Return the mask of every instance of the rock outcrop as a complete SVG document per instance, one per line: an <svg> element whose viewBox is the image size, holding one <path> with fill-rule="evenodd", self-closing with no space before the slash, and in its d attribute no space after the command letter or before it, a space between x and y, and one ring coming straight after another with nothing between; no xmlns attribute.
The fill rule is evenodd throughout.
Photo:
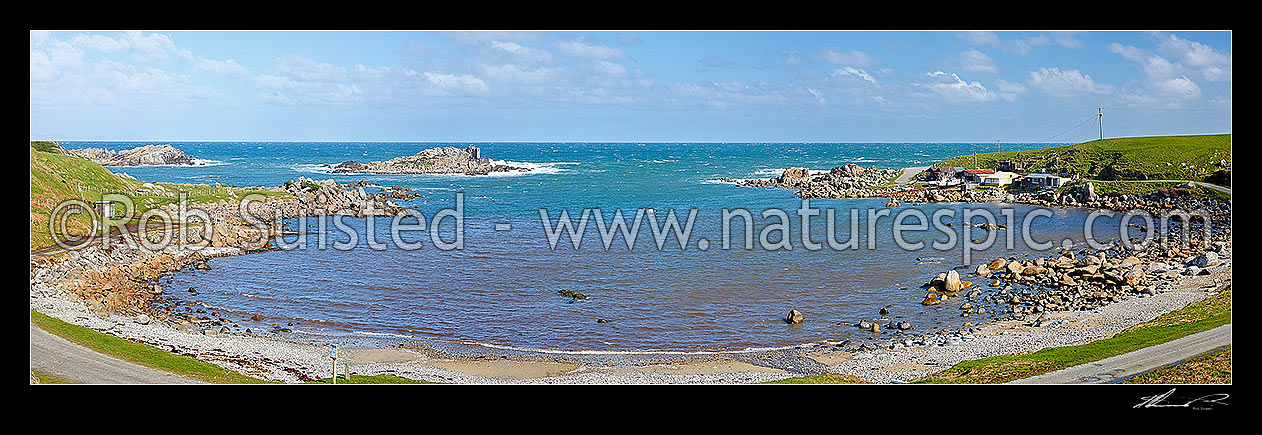
<svg viewBox="0 0 1262 435"><path fill-rule="evenodd" d="M849 164L839 167L835 167L826 174L812 176L807 168L788 168L780 176L767 179L747 180L738 184L751 187L779 187L800 189L797 195L803 198L849 198L882 196L884 192L874 187L888 184L889 180L898 174L898 170L874 168L867 168L854 164ZM719 179L722 181L726 180L735 181L730 179Z"/></svg>
<svg viewBox="0 0 1262 435"><path fill-rule="evenodd" d="M182 151L168 144L148 145L117 152L111 150L96 148L89 148L67 151L71 155L87 159L103 166L132 166L155 165L198 165L197 161L189 157Z"/></svg>
<svg viewBox="0 0 1262 435"><path fill-rule="evenodd" d="M472 146L467 148L443 147L429 148L410 156L399 157L385 161L376 161L368 163L349 161L332 166L331 173L407 174L451 174L484 175L494 172L508 172L512 171L527 172L531 169L491 163L491 159L481 157L479 148Z"/></svg>

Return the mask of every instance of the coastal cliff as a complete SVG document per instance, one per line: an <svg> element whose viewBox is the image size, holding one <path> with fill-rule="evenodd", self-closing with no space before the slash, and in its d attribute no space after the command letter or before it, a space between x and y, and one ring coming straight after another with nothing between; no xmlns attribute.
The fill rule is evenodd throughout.
<svg viewBox="0 0 1262 435"><path fill-rule="evenodd" d="M479 148L472 146L462 149L451 147L439 147L426 149L413 155L395 158L385 161L376 161L368 163L349 161L333 166L331 173L403 174L451 174L484 175L494 172L529 171L531 169L491 163L491 159L481 157Z"/></svg>
<svg viewBox="0 0 1262 435"><path fill-rule="evenodd" d="M168 144L148 145L117 152L111 150L96 148L89 148L66 151L70 155L81 157L103 166L132 166L155 165L199 165L197 161L189 157L182 151Z"/></svg>

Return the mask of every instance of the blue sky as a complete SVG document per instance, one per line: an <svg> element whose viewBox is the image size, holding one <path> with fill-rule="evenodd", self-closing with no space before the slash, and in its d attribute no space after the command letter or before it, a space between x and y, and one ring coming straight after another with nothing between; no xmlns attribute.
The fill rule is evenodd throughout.
<svg viewBox="0 0 1262 435"><path fill-rule="evenodd" d="M936 32L728 31L550 32L205 31L115 32L32 31L30 45L31 139L63 140L523 141L908 142L1080 142L1097 136L1095 110L1103 106L1105 137L1231 132L1231 32Z"/></svg>

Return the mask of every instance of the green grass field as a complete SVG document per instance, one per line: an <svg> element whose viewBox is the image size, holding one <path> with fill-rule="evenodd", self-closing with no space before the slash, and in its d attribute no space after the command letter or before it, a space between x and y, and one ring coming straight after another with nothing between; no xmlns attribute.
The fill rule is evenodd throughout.
<svg viewBox="0 0 1262 435"><path fill-rule="evenodd" d="M56 319L32 309L30 313L32 323L48 332L105 355L144 366L173 373L209 383L243 384L250 383L265 383L265 381L238 373L195 358L178 355L145 344L134 342Z"/></svg>
<svg viewBox="0 0 1262 435"><path fill-rule="evenodd" d="M963 362L942 372L919 379L914 383L963 383L978 384L1001 383L1046 373L1126 353L1225 325L1231 322L1231 290L1229 285L1216 295L1176 311L1164 314L1153 320L1130 328L1112 337L1077 346L1050 348L1027 354L998 356Z"/></svg>
<svg viewBox="0 0 1262 435"><path fill-rule="evenodd" d="M1203 181L1220 169L1231 168L1231 134L1211 135L1140 137L1107 139L1044 149L976 154L977 167L997 169L1001 161L1015 160L1027 163L1032 168L1045 168L1051 172L1065 172L1078 174L1084 178L1103 180L1186 180ZM974 155L968 155L948 159L933 166L953 166L969 168L974 167Z"/></svg>
<svg viewBox="0 0 1262 435"><path fill-rule="evenodd" d="M1231 348L1223 351L1216 352L1172 366L1148 372L1122 381L1123 384L1231 384Z"/></svg>
<svg viewBox="0 0 1262 435"><path fill-rule="evenodd" d="M202 184L149 183L120 176L101 166L85 159L54 152L55 143L33 140L30 153L30 247L32 251L52 246L54 242L49 226L50 217L59 203L67 200L100 201L105 193L120 193L130 197L134 208L129 215L136 218L149 210L178 202L181 194L186 194L191 204L206 204L238 201L248 195L259 194L270 200L292 198L289 193L277 188L253 188L219 187ZM92 229L89 214L69 214L66 224L67 232L74 235L87 235Z"/></svg>
<svg viewBox="0 0 1262 435"><path fill-rule="evenodd" d="M73 383L63 379L31 370L30 372L31 384L69 384Z"/></svg>
<svg viewBox="0 0 1262 435"><path fill-rule="evenodd" d="M1124 194L1134 196L1146 196L1164 190L1168 192L1183 192L1192 197L1205 199L1230 200L1232 195L1223 192L1195 185L1189 188L1182 187L1183 182L1159 182L1137 181L1108 181L1092 180L1097 194L1106 195L1119 195Z"/></svg>

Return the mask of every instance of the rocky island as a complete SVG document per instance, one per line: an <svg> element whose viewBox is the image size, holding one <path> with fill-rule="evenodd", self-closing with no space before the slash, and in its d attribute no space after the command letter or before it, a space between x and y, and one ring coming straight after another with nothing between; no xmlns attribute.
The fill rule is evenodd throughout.
<svg viewBox="0 0 1262 435"><path fill-rule="evenodd" d="M148 145L117 152L108 149L88 148L66 151L71 155L84 158L103 166L132 166L155 165L188 165L192 166L203 164L194 159L189 157L182 151L168 144Z"/></svg>
<svg viewBox="0 0 1262 435"><path fill-rule="evenodd" d="M451 174L484 175L494 172L508 172L512 171L527 172L531 169L492 163L491 159L481 157L479 148L472 146L463 149L452 147L438 147L426 149L413 155L395 158L385 161L376 161L368 163L349 161L341 163L332 167L331 173L401 174Z"/></svg>

